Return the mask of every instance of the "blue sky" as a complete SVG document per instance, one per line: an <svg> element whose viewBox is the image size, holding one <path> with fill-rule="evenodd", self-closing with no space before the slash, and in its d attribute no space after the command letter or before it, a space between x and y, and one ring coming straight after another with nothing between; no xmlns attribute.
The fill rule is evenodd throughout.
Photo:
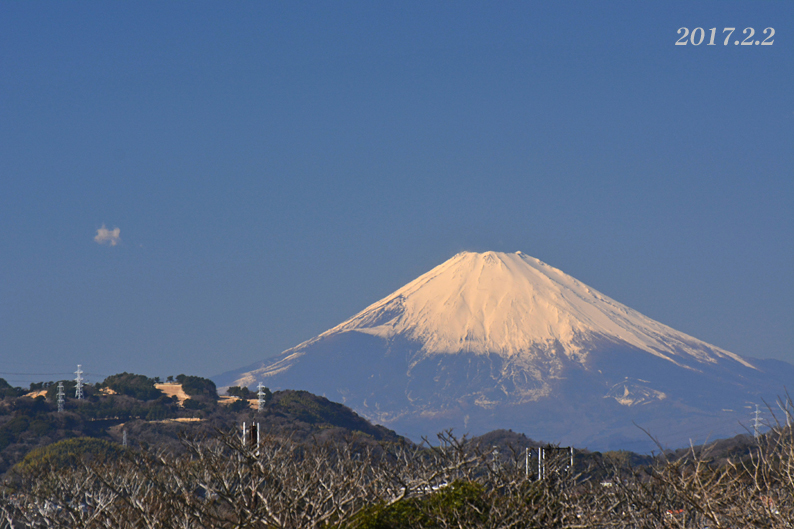
<svg viewBox="0 0 794 529"><path fill-rule="evenodd" d="M0 2L0 376L16 384L68 377L79 362L94 381L124 370L162 377L183 373L210 376L270 356L326 330L462 250L521 251L541 259L654 319L738 354L794 360L794 3L789 1L649 2ZM775 30L773 46L723 44L725 27L747 28ZM716 28L716 46L674 46L681 28Z"/></svg>

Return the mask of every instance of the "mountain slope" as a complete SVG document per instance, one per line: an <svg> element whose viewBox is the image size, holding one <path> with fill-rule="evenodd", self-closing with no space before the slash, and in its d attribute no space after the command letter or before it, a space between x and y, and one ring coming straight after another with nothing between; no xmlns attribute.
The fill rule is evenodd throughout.
<svg viewBox="0 0 794 529"><path fill-rule="evenodd" d="M359 331L389 339L399 335L420 342L427 353L497 353L504 357L525 353L538 344L559 342L567 356L582 361L588 341L600 337L628 344L675 363L677 358L714 363L717 358L730 358L749 367L749 363L737 356L662 325L592 289L557 269L519 252L513 254L464 252L459 254L343 323L318 337L349 331Z"/></svg>
<svg viewBox="0 0 794 529"><path fill-rule="evenodd" d="M621 304L545 263L523 254L463 252L440 265L332 329L269 360L217 377L218 384L251 385L261 381L272 387L306 389L346 403L363 416L412 436L429 435L447 426L478 433L497 428L514 428L531 436L602 448L646 449L652 445L633 422L664 432L671 444L686 443L688 437L735 434L746 404L775 396L764 389L782 393L784 379L792 374L791 366L769 371L762 362L749 360L672 329Z"/></svg>

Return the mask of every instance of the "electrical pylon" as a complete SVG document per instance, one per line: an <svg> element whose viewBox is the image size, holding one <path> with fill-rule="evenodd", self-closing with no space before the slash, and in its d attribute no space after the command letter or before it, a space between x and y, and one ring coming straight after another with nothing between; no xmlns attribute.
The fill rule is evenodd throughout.
<svg viewBox="0 0 794 529"><path fill-rule="evenodd" d="M58 382L57 402L58 408L58 412L63 412L65 395L64 392L63 382Z"/></svg>
<svg viewBox="0 0 794 529"><path fill-rule="evenodd" d="M81 366L82 365L78 364L78 368L76 372L76 379L75 398L79 400L83 399L83 382Z"/></svg>

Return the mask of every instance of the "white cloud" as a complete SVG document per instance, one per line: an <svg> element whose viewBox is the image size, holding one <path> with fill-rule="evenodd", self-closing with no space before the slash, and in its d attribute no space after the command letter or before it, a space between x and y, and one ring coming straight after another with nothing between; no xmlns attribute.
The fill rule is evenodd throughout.
<svg viewBox="0 0 794 529"><path fill-rule="evenodd" d="M120 241L120 228L116 227L112 230L108 230L103 223L101 228L97 230L97 233L93 240L99 244L108 244L111 246L116 246Z"/></svg>

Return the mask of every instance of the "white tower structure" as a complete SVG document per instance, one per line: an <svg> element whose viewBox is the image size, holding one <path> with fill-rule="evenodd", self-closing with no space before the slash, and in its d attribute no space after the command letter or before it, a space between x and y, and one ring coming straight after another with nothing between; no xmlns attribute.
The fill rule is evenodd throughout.
<svg viewBox="0 0 794 529"><path fill-rule="evenodd" d="M77 375L75 379L76 383L75 394L75 398L79 400L83 399L83 380L82 376L83 372L79 363L78 368L75 374Z"/></svg>
<svg viewBox="0 0 794 529"><path fill-rule="evenodd" d="M258 394L257 392L258 400L258 410L260 411L264 409L265 403L265 396L263 383L259 382L258 387Z"/></svg>
<svg viewBox="0 0 794 529"><path fill-rule="evenodd" d="M57 401L58 408L58 412L63 412L65 395L64 392L63 382L59 382L58 384Z"/></svg>
<svg viewBox="0 0 794 529"><path fill-rule="evenodd" d="M761 425L759 418L760 411L758 406L756 403L753 422L753 427L754 437L757 439L759 436L759 428Z"/></svg>

